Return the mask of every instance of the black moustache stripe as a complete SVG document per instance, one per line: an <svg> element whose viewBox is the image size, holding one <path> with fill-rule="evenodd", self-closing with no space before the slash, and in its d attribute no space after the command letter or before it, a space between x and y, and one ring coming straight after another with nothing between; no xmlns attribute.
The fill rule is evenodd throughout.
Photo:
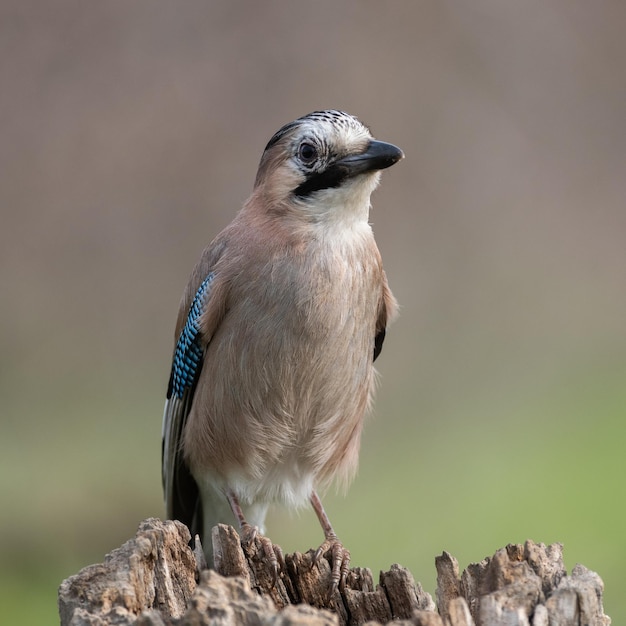
<svg viewBox="0 0 626 626"><path fill-rule="evenodd" d="M339 164L336 164L319 173L312 174L300 185L295 189L294 194L298 197L305 198L314 192L326 189L339 187L349 176L349 169Z"/></svg>

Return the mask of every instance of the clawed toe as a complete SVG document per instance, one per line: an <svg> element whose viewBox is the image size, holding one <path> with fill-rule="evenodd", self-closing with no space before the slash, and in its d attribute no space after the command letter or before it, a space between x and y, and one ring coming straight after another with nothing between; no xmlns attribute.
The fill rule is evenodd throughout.
<svg viewBox="0 0 626 626"><path fill-rule="evenodd" d="M312 560L312 566L318 563L321 557L330 552L331 576L331 595L339 589L343 589L350 567L350 552L347 550L336 536L329 535L315 553Z"/></svg>
<svg viewBox="0 0 626 626"><path fill-rule="evenodd" d="M276 585L280 572L285 570L286 566L283 552L280 546L273 544L269 538L259 534L258 528L247 523L242 525L241 530L241 536L242 546L247 550L258 541L264 559L269 565L269 569L272 577L271 582L273 588Z"/></svg>
<svg viewBox="0 0 626 626"><path fill-rule="evenodd" d="M280 572L285 570L286 568L283 552L280 546L273 544L270 539L264 536L260 536L259 539L265 560L269 563L272 575L272 587L276 586Z"/></svg>

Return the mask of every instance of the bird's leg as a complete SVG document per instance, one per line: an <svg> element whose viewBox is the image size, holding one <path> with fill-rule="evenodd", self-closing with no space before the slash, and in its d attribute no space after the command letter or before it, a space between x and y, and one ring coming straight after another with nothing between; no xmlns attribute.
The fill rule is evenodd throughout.
<svg viewBox="0 0 626 626"><path fill-rule="evenodd" d="M281 548L278 545L274 546L269 538L258 534L259 530L257 526L253 526L247 522L244 515L238 499L236 495L231 489L225 493L232 511L239 525L239 529L242 543L249 547L258 539L260 543L265 557L270 565L272 573L272 585L276 585L280 568L285 568L284 556Z"/></svg>
<svg viewBox="0 0 626 626"><path fill-rule="evenodd" d="M332 592L344 586L347 575L349 571L350 561L350 553L342 544L334 531L317 493L313 491L310 497L310 501L321 525L325 536L325 540L317 550L313 558L313 564L315 564L323 554L330 550L331 554L331 572Z"/></svg>
<svg viewBox="0 0 626 626"><path fill-rule="evenodd" d="M239 528L242 539L248 544L253 543L258 533L258 528L249 524L246 520L239 502L238 498L232 490L229 490L225 493L232 511L239 525Z"/></svg>

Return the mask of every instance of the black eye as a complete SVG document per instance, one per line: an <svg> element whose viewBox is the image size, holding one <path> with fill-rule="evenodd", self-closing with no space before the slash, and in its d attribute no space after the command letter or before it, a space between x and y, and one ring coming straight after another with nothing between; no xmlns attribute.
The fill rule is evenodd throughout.
<svg viewBox="0 0 626 626"><path fill-rule="evenodd" d="M317 148L313 145L309 143L302 143L299 147L298 151L298 155L301 161L306 164L311 164L316 160L318 155Z"/></svg>

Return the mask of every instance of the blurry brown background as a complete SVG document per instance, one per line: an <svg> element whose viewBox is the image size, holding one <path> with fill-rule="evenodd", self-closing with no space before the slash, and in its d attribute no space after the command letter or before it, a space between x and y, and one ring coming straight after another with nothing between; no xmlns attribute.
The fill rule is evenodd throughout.
<svg viewBox="0 0 626 626"><path fill-rule="evenodd" d="M402 314L390 332L380 363L382 387L364 438L359 476L346 497L328 494L327 509L356 564L379 569L401 561L433 592L435 555L449 549L465 566L511 541L564 541L567 568L579 561L600 573L606 582L606 609L616 623L626 620L626 601L623 596L626 361L626 6L623 2L448 0L385 3L369 0L301 2L6 1L0 7L0 266L2 305L0 321L0 600L12 623L55 623L55 592L60 580L131 537L142 517L163 515L160 486L160 427L178 300L199 251L229 221L249 193L264 144L281 125L316 108L341 108L359 116L378 138L401 145L407 158L387 173L373 199L372 222ZM288 550L304 550L320 543L321 534L309 510L294 516L277 509L270 520L270 536Z"/></svg>

